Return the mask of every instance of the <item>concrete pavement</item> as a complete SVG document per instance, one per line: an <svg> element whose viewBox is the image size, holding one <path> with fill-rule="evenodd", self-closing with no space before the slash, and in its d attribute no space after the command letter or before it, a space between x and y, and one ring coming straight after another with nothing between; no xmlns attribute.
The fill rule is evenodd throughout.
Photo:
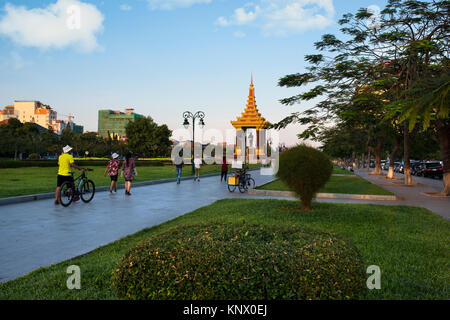
<svg viewBox="0 0 450 320"><path fill-rule="evenodd" d="M67 208L54 205L52 199L0 206L0 282L11 280L24 275L40 267L63 261L91 251L97 248L149 227L155 226L223 198L238 198L247 196L237 192L229 193L226 182L220 183L220 176L203 178L194 184L193 179L183 181L179 186L175 182L148 186L144 186L131 189L132 196L125 196L123 189L112 195L107 192L96 193L94 200L88 204L78 202ZM261 176L257 170L251 172L258 185L267 183L273 180L273 176Z"/></svg>
<svg viewBox="0 0 450 320"><path fill-rule="evenodd" d="M438 214L448 220L450 220L450 198L432 198L426 194L429 192L435 193L443 190L443 181L441 180L419 177L412 177L419 184L415 186L402 186L403 180L388 180L383 176L370 176L366 170L356 170L355 173L365 179L393 193L403 200L392 202L387 202L382 204L422 207ZM399 179L404 177L400 174L395 174Z"/></svg>

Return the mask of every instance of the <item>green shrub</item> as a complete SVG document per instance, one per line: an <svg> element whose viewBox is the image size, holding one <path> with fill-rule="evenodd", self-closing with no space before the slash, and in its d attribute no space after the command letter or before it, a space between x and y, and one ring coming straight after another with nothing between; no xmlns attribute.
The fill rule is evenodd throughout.
<svg viewBox="0 0 450 320"><path fill-rule="evenodd" d="M306 212L311 209L311 202L317 192L327 183L331 176L333 170L333 166L327 155L320 151L311 147L304 145L299 145L280 154L279 163L279 169L276 176L283 181L291 190L295 192L300 199Z"/></svg>
<svg viewBox="0 0 450 320"><path fill-rule="evenodd" d="M357 250L346 241L330 233L302 228L237 224L200 224L178 227L149 239L129 251L119 262L113 273L112 283L119 299L144 300L148 299L165 300L207 300L324 299L359 299L365 295L365 275L361 258Z"/></svg>

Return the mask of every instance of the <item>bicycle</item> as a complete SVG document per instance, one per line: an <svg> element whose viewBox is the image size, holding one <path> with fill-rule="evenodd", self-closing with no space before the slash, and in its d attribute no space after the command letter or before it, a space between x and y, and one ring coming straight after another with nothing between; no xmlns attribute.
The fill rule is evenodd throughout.
<svg viewBox="0 0 450 320"><path fill-rule="evenodd" d="M71 182L67 181L62 184L59 195L59 201L64 207L68 207L74 200L75 197L80 197L84 203L88 203L94 198L95 192L95 185L93 181L88 179L86 173L82 172L83 173ZM93 171L93 169L85 169L85 171ZM75 173L71 172L72 176Z"/></svg>
<svg viewBox="0 0 450 320"><path fill-rule="evenodd" d="M250 176L252 175L246 173L246 169L242 169L244 170L238 170L234 175L229 178L228 183L228 189L230 192L234 192L237 186L241 193L243 193L247 192L249 188L251 189L255 188L256 184L254 179Z"/></svg>

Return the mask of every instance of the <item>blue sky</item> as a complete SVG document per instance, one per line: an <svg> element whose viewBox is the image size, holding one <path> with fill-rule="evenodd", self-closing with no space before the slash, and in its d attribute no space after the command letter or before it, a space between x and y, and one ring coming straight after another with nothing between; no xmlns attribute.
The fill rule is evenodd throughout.
<svg viewBox="0 0 450 320"><path fill-rule="evenodd" d="M361 7L376 5L382 8L387 1L371 0L352 1L338 0L264 0L242 1L208 0L109 0L101 1L87 0L5 1L0 2L0 107L12 104L14 100L38 100L53 107L61 118L69 113L75 116L75 122L84 125L85 130L96 131L98 109L122 109L133 106L138 113L151 116L159 123L165 123L172 129L180 128L184 110L205 111L207 128L223 130L232 128L230 124L245 108L251 72L253 72L257 104L262 115L271 122L276 122L292 112L308 106L284 107L278 101L299 91L278 87L277 82L283 75L305 71L304 55L314 52L313 43L326 33L338 33L337 21L344 13L355 12ZM57 19L58 10L68 5L80 5L81 21L80 29L70 30ZM281 140L290 145L297 142L298 127L292 126L281 133Z"/></svg>

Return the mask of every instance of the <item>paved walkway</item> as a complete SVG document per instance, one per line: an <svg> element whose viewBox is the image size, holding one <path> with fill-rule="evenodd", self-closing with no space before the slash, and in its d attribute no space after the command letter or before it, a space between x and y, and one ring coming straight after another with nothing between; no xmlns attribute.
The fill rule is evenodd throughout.
<svg viewBox="0 0 450 320"><path fill-rule="evenodd" d="M135 188L131 190L132 196L126 197L123 190L119 190L117 194L110 195L108 191L96 193L94 200L90 204L76 203L67 208L53 205L53 200L44 200L0 206L0 282L4 282L24 275L42 266L46 266L72 258L90 251L148 227L155 226L201 207L208 205L220 199L246 197L238 192L231 194L227 189L226 183L220 183L220 176L202 178L200 183L190 180L184 181L179 185L171 183ZM257 170L250 172L259 186L274 179L270 176L261 176Z"/></svg>
<svg viewBox="0 0 450 320"><path fill-rule="evenodd" d="M355 173L365 179L393 193L403 199L398 201L388 201L378 204L401 205L420 207L426 208L440 215L450 221L450 198L432 198L426 195L428 191L434 193L442 191L443 187L443 180L433 179L421 177L413 177L418 184L417 186L402 186L403 180L388 180L383 176L370 176L366 170L357 170ZM396 176L403 179L403 175L397 173Z"/></svg>

